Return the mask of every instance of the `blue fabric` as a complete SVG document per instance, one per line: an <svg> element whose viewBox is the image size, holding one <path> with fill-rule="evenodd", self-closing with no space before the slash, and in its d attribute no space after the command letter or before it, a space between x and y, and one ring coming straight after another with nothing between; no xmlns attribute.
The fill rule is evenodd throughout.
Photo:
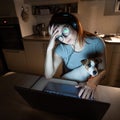
<svg viewBox="0 0 120 120"><path fill-rule="evenodd" d="M93 58L98 57L102 54L104 53L105 49L105 44L103 40L99 38L95 37L93 38L86 38L86 41L83 49L81 50L83 51L78 52L74 51L73 48L69 45L60 43L56 48L55 51L56 54L60 56L63 60L67 68L72 69L74 69L80 66L81 66L81 60L88 58Z"/></svg>

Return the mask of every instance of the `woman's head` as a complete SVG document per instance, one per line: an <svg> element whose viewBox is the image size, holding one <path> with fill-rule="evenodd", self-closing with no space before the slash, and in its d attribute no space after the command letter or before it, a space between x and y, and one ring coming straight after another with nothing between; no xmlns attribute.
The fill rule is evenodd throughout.
<svg viewBox="0 0 120 120"><path fill-rule="evenodd" d="M57 13L53 15L49 23L49 26L56 25L60 25L65 24L70 26L75 30L78 32L81 32L81 35L83 33L83 29L79 21L76 16L73 15L69 13L65 12L59 12L61 13Z"/></svg>
<svg viewBox="0 0 120 120"><path fill-rule="evenodd" d="M75 30L78 31L79 27L78 26L78 21L76 17L69 13L63 12L59 12L61 13L57 13L53 15L50 21L49 25L52 26L53 24L56 25L60 25L64 24L69 25Z"/></svg>
<svg viewBox="0 0 120 120"><path fill-rule="evenodd" d="M57 13L53 15L49 23L49 27L54 26L52 25L57 26L63 26L63 30L62 33L64 35L65 34L66 35L70 33L70 29L69 31L68 26L72 31L72 28L75 32L76 31L78 37L81 36L82 38L83 33L83 29L78 19L76 19L78 18L73 15L69 13L63 12L59 12L61 13Z"/></svg>

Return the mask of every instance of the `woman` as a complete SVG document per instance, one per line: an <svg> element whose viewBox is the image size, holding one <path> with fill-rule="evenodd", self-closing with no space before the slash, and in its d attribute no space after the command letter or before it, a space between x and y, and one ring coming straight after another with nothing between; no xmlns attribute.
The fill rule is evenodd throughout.
<svg viewBox="0 0 120 120"><path fill-rule="evenodd" d="M57 13L53 15L50 21L49 26L49 33L51 37L50 40L49 44L47 48L45 66L45 77L48 79L53 77L57 70L57 69L62 62L64 62L65 66L67 69L67 73L66 73L63 75L66 80L65 74L72 74L72 71L79 68L82 65L80 61L87 58L100 58L102 62L99 64L98 69L100 71L102 71L96 77L89 79L86 81L83 82L86 84L82 84L78 77L77 81L78 81L81 83L76 87L81 87L82 85L82 91L84 91L84 92L83 98L86 98L86 96L90 96L93 92L101 79L104 77L105 73L105 45L103 41L99 38L93 34L83 30L82 26L77 18L73 15L69 13L64 13L60 12L62 13ZM60 42L56 48L55 46L56 40ZM79 95L80 97L83 93L83 92L80 91ZM71 79L75 80L74 75L73 75Z"/></svg>

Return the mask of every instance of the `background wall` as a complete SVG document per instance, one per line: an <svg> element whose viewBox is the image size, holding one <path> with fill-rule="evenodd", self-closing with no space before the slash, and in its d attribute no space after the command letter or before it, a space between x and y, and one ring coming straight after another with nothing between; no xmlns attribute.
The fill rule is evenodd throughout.
<svg viewBox="0 0 120 120"><path fill-rule="evenodd" d="M78 14L74 14L78 17L82 24L85 29L91 32L98 31L100 33L116 33L120 27L120 15L112 15L114 14L110 15L111 14L107 15L104 15L104 13L106 5L106 1L104 0L95 0L89 1L85 0L81 1L80 0L78 1L79 5ZM49 21L51 16L36 16L37 23L39 23L43 22L47 24L48 24ZM111 0L108 1L112 4L114 3L110 2Z"/></svg>
<svg viewBox="0 0 120 120"><path fill-rule="evenodd" d="M33 29L32 28L35 23L36 25L36 19L32 14L31 10L31 6L29 4L25 4L24 1L25 0L14 0L16 12L17 16L19 19L20 26L22 34L23 37L29 35L33 34ZM21 15L22 9L22 5L25 9L25 11L26 9L29 16L27 17L29 17L28 20L29 21L23 21Z"/></svg>
<svg viewBox="0 0 120 120"><path fill-rule="evenodd" d="M120 15L115 15L111 14L107 15L104 15L104 13L106 9L106 1L104 0L97 0L95 1L83 2L79 2L79 18L83 24L84 28L92 32L96 31L95 30L99 32L100 33L115 33L117 32L119 27L120 27L120 22L119 24L120 19ZM111 3L110 1L112 0L109 0L110 4Z"/></svg>
<svg viewBox="0 0 120 120"><path fill-rule="evenodd" d="M85 29L91 32L97 31L99 33L103 33L107 34L112 33L116 33L118 30L120 33L120 15L113 14L113 9L111 14L111 12L108 12L108 11L114 8L106 7L107 6L113 6L113 1L116 1L114 0L78 0L70 0L70 2L73 1L78 1L78 14L74 14L78 17L82 24L84 28ZM15 4L16 10L17 15L19 18L22 34L22 36L26 36L32 34L33 34L32 26L37 24L40 23L45 23L47 26L51 17L51 15L35 16L32 15L31 9L31 5L35 3L35 4L39 3L40 4L50 4L54 3L55 4L60 2L59 0L53 0L49 1L49 0L44 1L42 0L14 0ZM29 20L26 22L21 19L21 7L23 6L29 9ZM64 1L60 1L64 3L66 2L69 2L69 0L62 0ZM107 11L108 14L106 14L106 9Z"/></svg>

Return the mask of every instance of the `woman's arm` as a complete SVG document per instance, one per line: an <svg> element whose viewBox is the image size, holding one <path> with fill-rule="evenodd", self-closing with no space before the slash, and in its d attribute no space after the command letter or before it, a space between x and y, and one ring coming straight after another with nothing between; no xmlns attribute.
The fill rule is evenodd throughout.
<svg viewBox="0 0 120 120"><path fill-rule="evenodd" d="M96 77L93 78L90 78L87 82L87 86L89 86L91 88L95 89L96 87L100 82L100 81L104 79L106 74L106 70L101 71Z"/></svg>
<svg viewBox="0 0 120 120"><path fill-rule="evenodd" d="M53 53L53 50L47 50L45 64L45 77L48 79L52 78L56 72L57 70L57 69L61 63L62 61L61 57L60 57L55 53ZM54 55L53 56L53 54L54 54Z"/></svg>
<svg viewBox="0 0 120 120"><path fill-rule="evenodd" d="M45 72L44 73L46 78L48 79L53 77L58 67L62 61L61 57L59 57L55 52L54 54L55 42L56 37L58 34L58 29L56 29L56 26L52 25L54 26L49 27L49 29L48 30L51 37L50 41L48 45L46 54L45 65Z"/></svg>

